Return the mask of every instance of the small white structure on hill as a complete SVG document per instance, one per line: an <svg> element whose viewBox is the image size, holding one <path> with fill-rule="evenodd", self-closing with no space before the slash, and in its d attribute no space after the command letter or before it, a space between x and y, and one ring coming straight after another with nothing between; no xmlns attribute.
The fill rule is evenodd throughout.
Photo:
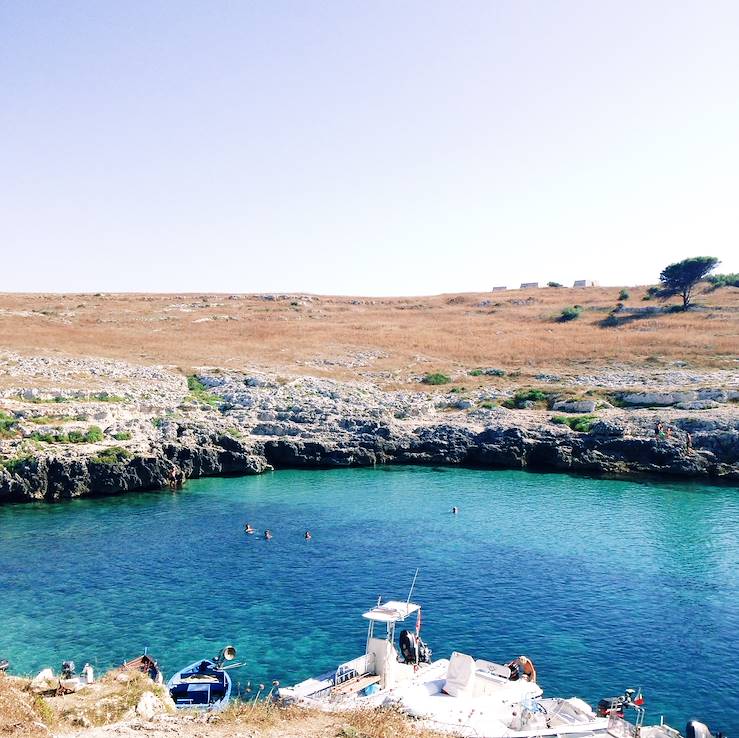
<svg viewBox="0 0 739 738"><path fill-rule="evenodd" d="M573 285L574 288L595 287L599 286L599 282L594 280L590 280L584 279L586 280L576 280Z"/></svg>
<svg viewBox="0 0 739 738"><path fill-rule="evenodd" d="M492 288L492 292L500 292L505 291L507 290L507 286L496 286Z"/></svg>
<svg viewBox="0 0 739 738"><path fill-rule="evenodd" d="M528 283L521 283L520 288L521 289L538 288L540 283L536 282L530 282Z"/></svg>

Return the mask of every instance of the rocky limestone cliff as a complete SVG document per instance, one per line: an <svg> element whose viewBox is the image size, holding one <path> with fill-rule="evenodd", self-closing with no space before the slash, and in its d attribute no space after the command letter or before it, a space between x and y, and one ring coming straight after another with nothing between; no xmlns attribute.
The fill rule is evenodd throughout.
<svg viewBox="0 0 739 738"><path fill-rule="evenodd" d="M109 495L133 491L178 488L189 478L219 475L258 474L272 469L365 466L380 464L464 465L481 467L550 470L605 475L655 474L669 477L739 482L739 412L730 390L712 394L727 403L717 409L688 411L677 408L619 408L602 399L590 400L598 406L585 429L573 430L544 407L508 409L495 404L511 394L486 391L459 396L453 393L384 392L373 386L302 377L285 380L270 375L200 372L195 390L188 393L184 378L165 373L167 391L157 392L155 374L143 377L143 383L130 391L131 402L113 402L101 392L86 396L55 389L54 408L64 408L63 420L52 421L44 396L5 392L10 440L0 441L0 502L53 501L91 495ZM91 418L104 426L104 440L92 443L39 442L37 429L47 422L57 422L56 429L86 424ZM567 397L556 397L550 404L569 401Z"/></svg>

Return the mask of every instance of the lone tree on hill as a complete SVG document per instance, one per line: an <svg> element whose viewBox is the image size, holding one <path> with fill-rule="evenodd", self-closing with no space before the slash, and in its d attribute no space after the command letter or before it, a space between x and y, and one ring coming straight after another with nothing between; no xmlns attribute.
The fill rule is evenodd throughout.
<svg viewBox="0 0 739 738"><path fill-rule="evenodd" d="M687 310L690 304L694 287L699 282L721 262L716 257L700 256L686 259L663 268L659 278L661 284L658 295L664 299L676 295L681 295L683 302L683 310Z"/></svg>

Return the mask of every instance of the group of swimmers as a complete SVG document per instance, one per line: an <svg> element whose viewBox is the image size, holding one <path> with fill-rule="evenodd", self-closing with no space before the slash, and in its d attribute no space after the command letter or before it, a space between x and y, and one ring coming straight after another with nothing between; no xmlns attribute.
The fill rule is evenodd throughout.
<svg viewBox="0 0 739 738"><path fill-rule="evenodd" d="M251 526L249 522L244 523L244 534L251 535L257 532L255 528ZM270 529L265 529L262 537L266 540L270 540L274 537ZM306 530L304 534L304 540L312 540L312 535L310 531ZM451 514L458 514L459 508L455 506L451 509Z"/></svg>
<svg viewBox="0 0 739 738"><path fill-rule="evenodd" d="M256 534L256 530L248 521L244 525L244 533L248 535ZM271 540L273 537L272 531L269 529L265 529L262 537L266 540ZM304 534L304 540L312 540L312 535L309 530L306 530Z"/></svg>

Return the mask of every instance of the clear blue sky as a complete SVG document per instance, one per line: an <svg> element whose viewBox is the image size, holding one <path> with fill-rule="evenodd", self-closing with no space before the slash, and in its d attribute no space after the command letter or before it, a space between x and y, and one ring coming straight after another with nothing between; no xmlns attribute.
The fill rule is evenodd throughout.
<svg viewBox="0 0 739 738"><path fill-rule="evenodd" d="M733 0L698 2L668 0L575 2L388 0L209 2L3 0L0 4L0 291L300 291L347 294L417 294L477 290L523 281L595 278L606 284L649 283L669 262L702 253L722 258L724 271L739 271L739 4Z"/></svg>

